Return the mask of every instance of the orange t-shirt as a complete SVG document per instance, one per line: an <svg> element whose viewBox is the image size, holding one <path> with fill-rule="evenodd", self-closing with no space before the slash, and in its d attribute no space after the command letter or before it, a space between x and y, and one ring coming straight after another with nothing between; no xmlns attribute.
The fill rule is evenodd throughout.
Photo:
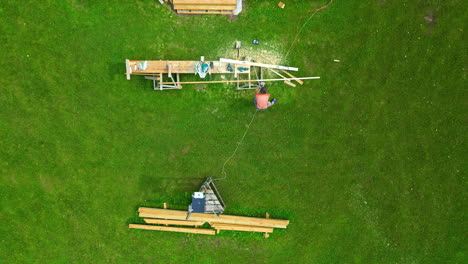
<svg viewBox="0 0 468 264"><path fill-rule="evenodd" d="M267 109L268 107L268 102L270 95L271 94L261 94L257 93L256 95L256 99L257 109Z"/></svg>

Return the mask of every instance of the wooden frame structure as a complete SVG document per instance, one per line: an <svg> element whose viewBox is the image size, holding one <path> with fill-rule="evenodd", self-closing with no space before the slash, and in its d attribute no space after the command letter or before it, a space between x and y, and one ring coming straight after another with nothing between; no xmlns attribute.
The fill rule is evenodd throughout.
<svg viewBox="0 0 468 264"><path fill-rule="evenodd" d="M157 61L137 60L125 59L126 69L126 76L129 81L132 75L142 75L147 79L153 80L153 89L156 90L181 89L183 84L208 83L236 83L237 90L252 89L257 89L260 82L271 81L282 81L287 85L295 87L296 85L292 83L293 80L302 85L304 83L301 79L318 79L321 77L302 77L298 78L286 71L298 71L298 68L286 66L267 64L243 60L235 60L220 58L220 61L205 61L202 58L202 62L210 65L210 74L222 74L226 75L230 74L234 75L235 80L215 81L206 80L189 82L180 82L180 74L196 74L196 67L201 61L165 61L161 60ZM280 79L263 79L263 68L267 69L282 78ZM276 70L280 70L288 76L288 77L280 73ZM252 80L252 73L256 75Z"/></svg>

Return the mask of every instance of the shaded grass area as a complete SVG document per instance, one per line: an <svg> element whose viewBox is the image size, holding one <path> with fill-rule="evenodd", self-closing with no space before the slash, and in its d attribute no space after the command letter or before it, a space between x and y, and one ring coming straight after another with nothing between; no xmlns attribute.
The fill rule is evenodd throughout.
<svg viewBox="0 0 468 264"><path fill-rule="evenodd" d="M244 12L235 21L219 16L177 17L168 8L150 1L118 1L114 3L85 1L42 1L4 1L0 6L1 78L0 145L1 242L0 255L7 263L39 262L124 263L460 263L466 262L466 231L465 217L466 183L465 174L466 74L465 30L467 20L464 1L336 1L328 10L319 12L305 28L294 52L287 58L283 58L294 36L298 17L306 10L323 5L327 1L287 1L285 10L268 1L248 1ZM280 62L301 68L298 75L323 77L318 81L307 81L304 86L293 88L277 83L270 85L270 91L279 101L274 107L258 114L236 157L227 166L228 178L218 184L228 206L226 214L263 216L266 210L275 218L291 219L288 230L276 230L267 241L258 234L226 231L214 237L170 233L129 230L126 224L140 221L135 213L138 206L161 207L165 201L173 208L183 209L190 201L190 193L198 188L206 177L220 175L221 165L234 149L254 111L251 101L252 92L236 91L229 85L185 86L182 91L152 92L150 82L138 77L126 82L124 74L124 59L178 59L195 60L202 54L208 59L235 57L234 40L243 40L242 55L257 55L264 63ZM429 13L435 14L436 21L429 25L423 18ZM254 37L260 40L260 46L248 45Z"/></svg>

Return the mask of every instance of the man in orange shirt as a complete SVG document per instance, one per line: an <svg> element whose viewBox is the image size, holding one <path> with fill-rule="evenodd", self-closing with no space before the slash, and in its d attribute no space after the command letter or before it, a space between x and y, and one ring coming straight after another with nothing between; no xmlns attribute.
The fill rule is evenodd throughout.
<svg viewBox="0 0 468 264"><path fill-rule="evenodd" d="M271 95L267 93L267 88L264 83L265 82L261 82L260 85L259 89L256 91L256 95L254 101L254 103L257 109L260 110L264 110L276 103L276 98L271 101L272 102L268 101L270 96Z"/></svg>

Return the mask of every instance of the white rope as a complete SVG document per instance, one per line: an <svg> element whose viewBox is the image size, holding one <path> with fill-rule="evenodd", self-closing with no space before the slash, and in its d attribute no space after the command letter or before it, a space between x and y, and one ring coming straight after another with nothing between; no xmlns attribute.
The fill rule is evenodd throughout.
<svg viewBox="0 0 468 264"><path fill-rule="evenodd" d="M297 33L294 40L291 44L289 49L285 56L284 55L283 60L288 57L291 50L296 42L297 39L304 28L311 19L318 11L322 10L322 8L329 6L333 1L334 0L330 0L328 4L324 6L313 12L311 16L308 19L302 26L298 32Z"/></svg>
<svg viewBox="0 0 468 264"><path fill-rule="evenodd" d="M224 176L220 178L214 179L212 180L222 180L226 178L227 176L225 169L226 164L234 157L236 153L243 141L249 130L252 123L255 118L256 114L259 111L257 110L256 110L253 115L251 120L248 125L242 137L238 143L237 141L237 146L232 154L224 163L222 167L222 173Z"/></svg>

